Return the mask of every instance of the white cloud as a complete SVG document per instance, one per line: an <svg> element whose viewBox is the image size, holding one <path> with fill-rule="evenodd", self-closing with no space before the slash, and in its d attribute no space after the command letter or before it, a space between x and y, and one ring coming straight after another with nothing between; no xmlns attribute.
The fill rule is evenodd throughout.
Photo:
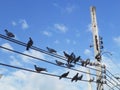
<svg viewBox="0 0 120 90"><path fill-rule="evenodd" d="M59 44L61 42L59 40L55 40L54 42L55 44Z"/></svg>
<svg viewBox="0 0 120 90"><path fill-rule="evenodd" d="M92 25L90 24L88 24L87 29L87 31L92 32Z"/></svg>
<svg viewBox="0 0 120 90"><path fill-rule="evenodd" d="M53 3L53 5L57 8L63 13L71 13L75 10L76 6L72 5L68 4L70 5L66 5L63 7L61 6L57 3Z"/></svg>
<svg viewBox="0 0 120 90"><path fill-rule="evenodd" d="M22 71L18 70L16 72L12 72L10 75L4 76L2 77L0 81L1 81L0 84L0 90L50 90L48 89L55 90L79 90L80 86L81 88L83 84L81 81L81 84L78 80L78 82L75 82L71 83L71 81L63 78L64 79L59 80L59 78L57 77L53 77L44 75L38 74L27 72ZM86 86L85 88L84 86L85 89L81 89L83 90L86 90ZM85 83L84 84L85 86Z"/></svg>
<svg viewBox="0 0 120 90"><path fill-rule="evenodd" d="M65 33L67 32L68 28L63 24L54 24L54 28L59 31Z"/></svg>
<svg viewBox="0 0 120 90"><path fill-rule="evenodd" d="M18 22L21 24L22 28L22 29L26 29L30 27L29 26L26 20L24 19L22 19Z"/></svg>
<svg viewBox="0 0 120 90"><path fill-rule="evenodd" d="M116 37L113 39L119 46L120 44L120 36Z"/></svg>
<svg viewBox="0 0 120 90"><path fill-rule="evenodd" d="M69 13L72 13L74 11L75 7L76 6L71 6L73 5L66 7L65 6L65 11Z"/></svg>
<svg viewBox="0 0 120 90"><path fill-rule="evenodd" d="M45 57L42 53L34 50L28 50L30 51L26 51L22 52L28 55L30 55L34 57L44 59ZM25 62L28 63L32 63L33 64L35 62L32 62L32 58L26 56L20 55L21 59Z"/></svg>
<svg viewBox="0 0 120 90"><path fill-rule="evenodd" d="M66 43L68 44L72 41L70 39L66 39Z"/></svg>
<svg viewBox="0 0 120 90"><path fill-rule="evenodd" d="M12 25L15 26L18 24L14 21L12 21Z"/></svg>
<svg viewBox="0 0 120 90"><path fill-rule="evenodd" d="M47 36L51 36L52 34L52 33L47 31L43 31L43 34Z"/></svg>
<svg viewBox="0 0 120 90"><path fill-rule="evenodd" d="M10 64L10 65L21 66L23 65L13 56L10 56L11 59Z"/></svg>
<svg viewBox="0 0 120 90"><path fill-rule="evenodd" d="M13 50L13 48L9 43L5 43L0 46ZM3 49L2 48L3 51L8 52L10 51Z"/></svg>
<svg viewBox="0 0 120 90"><path fill-rule="evenodd" d="M89 49L85 49L84 54L89 56L90 54L91 56L91 51Z"/></svg>

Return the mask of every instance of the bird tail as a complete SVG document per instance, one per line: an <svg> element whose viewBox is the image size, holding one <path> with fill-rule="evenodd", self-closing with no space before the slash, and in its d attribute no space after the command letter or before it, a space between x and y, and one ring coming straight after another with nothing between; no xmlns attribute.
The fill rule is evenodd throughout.
<svg viewBox="0 0 120 90"><path fill-rule="evenodd" d="M26 50L29 50L29 47L26 47Z"/></svg>
<svg viewBox="0 0 120 90"><path fill-rule="evenodd" d="M63 77L61 76L58 78L61 79Z"/></svg>

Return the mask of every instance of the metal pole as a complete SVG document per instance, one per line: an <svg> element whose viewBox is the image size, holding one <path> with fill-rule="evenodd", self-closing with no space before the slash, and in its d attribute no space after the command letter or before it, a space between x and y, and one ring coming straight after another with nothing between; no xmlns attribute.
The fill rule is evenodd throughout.
<svg viewBox="0 0 120 90"><path fill-rule="evenodd" d="M104 90L103 87L102 83L99 82L102 82L102 78L99 78L102 76L102 68L100 67L101 65L101 55L99 54L101 54L99 40L98 29L97 24L96 13L96 9L93 5L90 9L91 10L91 14L92 26L93 39L94 51L94 56L96 57L95 60L96 63L99 63L100 66L96 66L96 69L101 71L101 72L97 71L96 70L97 78L96 76L96 81L100 81L97 83L97 90Z"/></svg>

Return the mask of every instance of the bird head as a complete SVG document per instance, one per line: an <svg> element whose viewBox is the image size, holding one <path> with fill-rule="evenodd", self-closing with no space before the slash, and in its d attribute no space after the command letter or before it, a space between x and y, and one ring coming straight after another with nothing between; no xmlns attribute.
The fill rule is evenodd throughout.
<svg viewBox="0 0 120 90"><path fill-rule="evenodd" d="M8 32L8 30L6 29L3 31Z"/></svg>

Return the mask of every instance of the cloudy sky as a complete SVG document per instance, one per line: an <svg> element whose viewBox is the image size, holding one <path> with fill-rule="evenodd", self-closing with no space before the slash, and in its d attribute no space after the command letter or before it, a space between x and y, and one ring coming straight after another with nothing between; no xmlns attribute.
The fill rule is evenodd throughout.
<svg viewBox="0 0 120 90"><path fill-rule="evenodd" d="M104 53L102 63L106 64L108 70L115 75L120 75L120 63L119 59L120 53L120 19L119 21L120 11L119 12L120 4L119 6L120 0L18 0L0 0L0 34L5 35L4 29L9 29L7 30L15 34L15 39L27 43L30 36L34 42L34 46L46 50L47 46L55 49L59 55L63 55L63 50L69 53L74 52L76 56L80 56L84 59L90 58L92 62L94 55L93 48L88 47L93 43L91 29L91 23L90 6L96 6L97 22L100 36L103 37L104 47L104 52L110 52L108 53ZM0 90L57 90L87 90L88 83L80 81L72 84L70 80L66 79L59 80L59 78L25 71L14 69L0 65L0 72L3 76L0 80ZM17 66L34 70L34 65L47 68L49 73L60 75L69 70L67 69L61 68L47 63L30 58L8 51L0 49L0 63L3 63L11 65ZM53 62L57 59L47 55L40 52L35 51L31 49L28 51L26 51L25 47L16 44L6 40L0 38L0 46L3 46L27 54ZM86 68L78 66L75 68L86 71ZM70 70L69 69L71 76L75 75L77 72ZM85 74L83 79L87 78ZM105 86L106 90L110 88Z"/></svg>

